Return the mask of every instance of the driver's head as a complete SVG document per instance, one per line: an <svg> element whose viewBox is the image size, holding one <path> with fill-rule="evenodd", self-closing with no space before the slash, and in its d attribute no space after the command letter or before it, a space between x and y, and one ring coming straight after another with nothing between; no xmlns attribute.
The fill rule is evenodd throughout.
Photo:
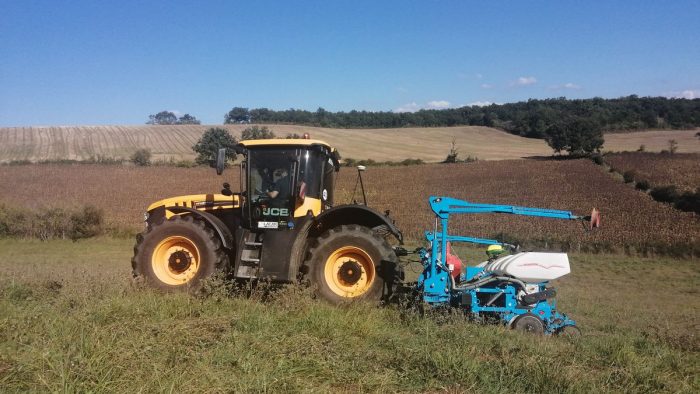
<svg viewBox="0 0 700 394"><path fill-rule="evenodd" d="M273 181L275 181L275 182L282 178L287 176L288 173L286 169L282 168L277 168L279 169L274 170L273 175Z"/></svg>

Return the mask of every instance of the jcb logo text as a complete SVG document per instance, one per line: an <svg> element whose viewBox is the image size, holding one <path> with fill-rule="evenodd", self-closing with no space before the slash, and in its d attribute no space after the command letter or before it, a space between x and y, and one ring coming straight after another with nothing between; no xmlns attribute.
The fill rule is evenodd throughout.
<svg viewBox="0 0 700 394"><path fill-rule="evenodd" d="M266 216L288 216L289 212L289 210L285 208L264 208L263 211L263 215Z"/></svg>

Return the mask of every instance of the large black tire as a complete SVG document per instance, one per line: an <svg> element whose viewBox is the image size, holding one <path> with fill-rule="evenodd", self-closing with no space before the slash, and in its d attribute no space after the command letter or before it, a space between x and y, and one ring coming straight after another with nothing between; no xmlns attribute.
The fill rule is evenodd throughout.
<svg viewBox="0 0 700 394"><path fill-rule="evenodd" d="M323 234L315 241L310 249L307 261L311 283L316 286L317 296L331 303L338 304L356 300L380 301L389 299L402 278L396 255L385 239L368 228L357 225L342 225L331 229Z"/></svg>
<svg viewBox="0 0 700 394"><path fill-rule="evenodd" d="M144 232L138 235L132 260L132 266L134 277L143 279L150 285L156 288L167 291L193 291L199 289L203 280L209 277L218 270L223 270L228 262L228 258L219 239L211 229L206 226L204 222L189 215L185 216L177 215L168 220L164 220L150 225Z"/></svg>

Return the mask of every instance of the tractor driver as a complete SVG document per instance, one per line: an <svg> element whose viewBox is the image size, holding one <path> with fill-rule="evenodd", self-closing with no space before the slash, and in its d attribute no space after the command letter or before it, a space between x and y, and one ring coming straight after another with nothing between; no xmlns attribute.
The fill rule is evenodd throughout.
<svg viewBox="0 0 700 394"><path fill-rule="evenodd" d="M286 168L277 168L272 173L272 182L267 189L267 194L271 200L271 205L274 207L284 207L287 205L287 201L290 191L288 172Z"/></svg>

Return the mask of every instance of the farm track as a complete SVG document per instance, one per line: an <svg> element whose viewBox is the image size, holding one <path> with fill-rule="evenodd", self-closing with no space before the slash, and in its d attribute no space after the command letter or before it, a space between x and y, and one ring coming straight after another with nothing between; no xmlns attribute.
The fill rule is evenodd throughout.
<svg viewBox="0 0 700 394"><path fill-rule="evenodd" d="M208 126L190 125L168 126L72 126L0 128L0 163L21 160L39 161L52 160L86 160L98 157L105 158L128 159L133 152L140 148L150 148L155 160L190 160L194 158L192 147L208 127L224 127L237 137L247 125L222 125ZM551 155L551 150L543 140L527 139L490 128L473 126L429 128L371 129L341 129L321 128L287 125L268 125L280 138L288 134L309 132L313 138L325 140L339 149L345 158L400 161L409 158L419 158L427 162L436 162L444 160L454 139L461 159L470 156L485 160L499 160ZM700 152L700 143L692 130L656 131L606 135L605 148L609 150L635 150L643 143L648 151L659 151L667 148L669 139L678 140L678 152Z"/></svg>

